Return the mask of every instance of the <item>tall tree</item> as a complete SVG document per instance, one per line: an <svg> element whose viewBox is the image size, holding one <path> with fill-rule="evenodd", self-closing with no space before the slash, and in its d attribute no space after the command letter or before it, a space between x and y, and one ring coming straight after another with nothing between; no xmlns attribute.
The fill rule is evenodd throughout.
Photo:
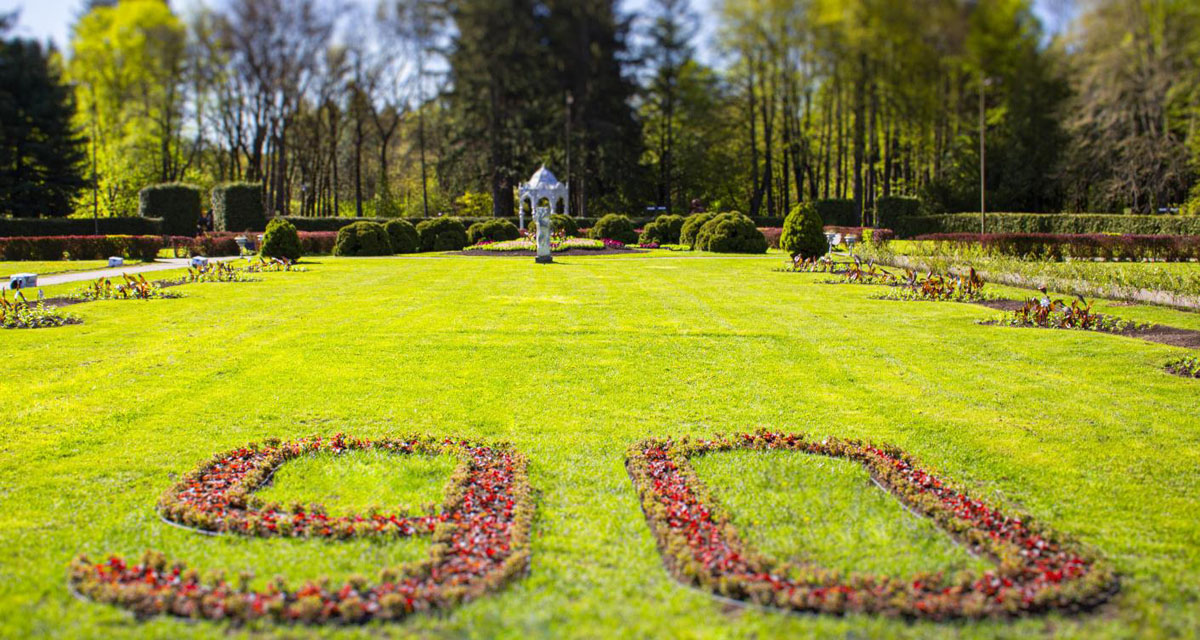
<svg viewBox="0 0 1200 640"><path fill-rule="evenodd" d="M646 103L646 126L654 131L647 137L653 139L654 161L657 166L657 204L671 213L676 169L674 164L675 142L679 134L677 117L681 80L685 70L693 61L694 49L691 43L698 29L698 17L692 10L688 0L653 0L650 10L652 23L648 32L650 43L644 56L650 64L650 75L645 93Z"/></svg>
<svg viewBox="0 0 1200 640"><path fill-rule="evenodd" d="M44 50L35 40L5 39L0 44L0 213L16 216L66 216L72 212L72 201L86 184L83 172L85 155L82 139L72 125L75 107L70 88L62 82L53 51ZM0 35L8 20L0 15Z"/></svg>

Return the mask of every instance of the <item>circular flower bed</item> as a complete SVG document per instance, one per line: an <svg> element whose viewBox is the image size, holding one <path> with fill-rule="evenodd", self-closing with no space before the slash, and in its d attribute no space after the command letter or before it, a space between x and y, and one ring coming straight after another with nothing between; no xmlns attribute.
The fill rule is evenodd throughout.
<svg viewBox="0 0 1200 640"><path fill-rule="evenodd" d="M801 435L763 432L695 441L644 440L629 450L626 464L669 572L677 579L719 595L755 604L799 611L834 613L860 612L929 619L1004 617L1047 611L1088 609L1105 601L1117 588L1117 579L1107 564L1065 537L1026 518L1004 514L918 467L904 451L849 440L829 439L815 443ZM948 578L936 573L905 578L865 575L844 576L819 567L791 567L756 553L742 542L726 512L714 500L687 461L691 456L735 449L783 450L851 459L864 464L876 482L911 509L932 519L940 528L998 564L994 571Z"/></svg>
<svg viewBox="0 0 1200 640"><path fill-rule="evenodd" d="M325 579L313 580L296 590L278 583L259 591L233 586L222 577L203 583L196 571L150 550L135 564L115 555L96 563L81 555L70 564L70 584L81 596L129 609L141 616L168 614L188 618L243 621L257 619L311 623L354 623L377 619L398 619L417 611L449 608L492 591L527 571L533 505L527 479L525 458L507 447L482 445L463 441L414 438L370 440L348 438L340 434L328 440L317 437L295 441L252 445L220 454L187 475L160 500L159 511L168 522L209 532L265 537L274 536L344 538L355 536L400 536L433 535L429 559L395 568L382 568L376 584L353 578L338 588ZM440 513L413 517L402 514L361 514L330 518L321 510L265 504L251 495L285 461L311 453L369 449L401 454L448 453L461 457Z"/></svg>

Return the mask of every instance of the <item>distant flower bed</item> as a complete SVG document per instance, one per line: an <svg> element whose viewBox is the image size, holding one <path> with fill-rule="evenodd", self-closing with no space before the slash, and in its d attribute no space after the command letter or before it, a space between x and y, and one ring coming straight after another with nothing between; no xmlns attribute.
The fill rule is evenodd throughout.
<svg viewBox="0 0 1200 640"><path fill-rule="evenodd" d="M361 536L433 536L429 559L393 568L383 568L376 583L353 577L339 587L322 578L293 589L279 581L260 591L230 584L219 572L213 579L201 581L199 572L149 550L137 564L115 555L96 563L81 555L70 566L70 586L78 593L97 602L116 604L142 616L167 614L187 618L241 622L258 619L307 623L352 623L403 618L415 612L449 608L499 588L527 571L533 506L524 457L504 446L489 446L464 441L421 438L366 440L337 435L328 439L315 437L292 442L274 441L224 452L190 473L164 495L158 506L163 519L204 531L262 537L312 537L339 539ZM377 450L401 455L447 453L461 457L440 513L420 516L380 512L329 518L322 508L265 504L252 495L282 463L297 457L321 452L337 454L356 450Z"/></svg>
<svg viewBox="0 0 1200 640"><path fill-rule="evenodd" d="M1200 378L1200 358L1193 356L1188 356L1170 362L1166 365L1165 369L1170 373L1184 377Z"/></svg>
<svg viewBox="0 0 1200 640"><path fill-rule="evenodd" d="M0 289L0 328L7 329L31 329L57 327L81 322L77 317L67 314L63 314L54 308L46 306L40 302L35 305L29 303L21 292L15 293L15 299L10 302Z"/></svg>
<svg viewBox="0 0 1200 640"><path fill-rule="evenodd" d="M1020 308L1005 314L995 320L984 323L1002 326L1084 330L1115 333L1148 329L1148 325L1102 314L1092 311L1093 302L1087 301L1081 297L1067 304L1062 299L1043 298L1029 300Z"/></svg>
<svg viewBox="0 0 1200 640"><path fill-rule="evenodd" d="M573 237L571 238L556 238L551 240L551 252L560 252L572 250L603 250L607 248L625 248L624 244L612 241ZM537 245L535 240L527 237L515 240L492 242L485 241L469 247L465 250L476 250L496 252L502 252L537 251Z"/></svg>
<svg viewBox="0 0 1200 640"><path fill-rule="evenodd" d="M110 278L101 278L69 295L70 299L81 301L114 300L144 300L182 297L179 293L166 291L160 283L148 281L145 277L139 274L133 276L123 275L120 281Z"/></svg>
<svg viewBox="0 0 1200 640"><path fill-rule="evenodd" d="M920 467L910 456L895 448L832 438L814 442L796 434L762 432L703 440L643 440L628 451L626 465L669 571L676 579L726 597L781 609L838 614L857 612L930 619L1009 617L1054 610L1070 611L1094 607L1106 601L1117 588L1117 577L1102 559L1058 533L1023 516L1007 515ZM818 567L793 567L761 555L747 545L691 467L690 457L733 449L776 450L849 459L864 464L878 484L911 509L927 517L957 540L994 560L997 568L978 574L922 574L908 578L855 574L846 576Z"/></svg>

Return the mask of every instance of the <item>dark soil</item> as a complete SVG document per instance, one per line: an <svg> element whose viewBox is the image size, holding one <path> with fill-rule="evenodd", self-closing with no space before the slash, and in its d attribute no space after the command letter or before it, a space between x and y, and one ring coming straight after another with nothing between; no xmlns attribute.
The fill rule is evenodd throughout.
<svg viewBox="0 0 1200 640"><path fill-rule="evenodd" d="M645 250L637 249L627 249L606 248L597 250L581 249L572 249L552 253L552 257L567 256L585 256L640 253L645 253ZM510 251L492 251L475 249L452 252L452 255L503 257L534 257L538 254L532 250Z"/></svg>
<svg viewBox="0 0 1200 640"><path fill-rule="evenodd" d="M1168 373L1184 378L1200 380L1200 375L1193 375L1183 368L1169 365L1163 368Z"/></svg>
<svg viewBox="0 0 1200 640"><path fill-rule="evenodd" d="M1173 346L1195 349L1200 349L1200 331L1160 325L1150 325L1142 328L1118 332L1105 332L1128 337L1137 338L1148 341ZM1002 311L1013 311L1021 309L1025 303L1021 301L1003 299L1005 300L988 300L977 302L975 304Z"/></svg>

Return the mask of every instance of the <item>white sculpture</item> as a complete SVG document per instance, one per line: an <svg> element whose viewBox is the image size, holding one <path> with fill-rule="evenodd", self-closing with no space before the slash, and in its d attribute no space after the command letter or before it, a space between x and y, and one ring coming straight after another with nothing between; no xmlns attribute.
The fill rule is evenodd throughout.
<svg viewBox="0 0 1200 640"><path fill-rule="evenodd" d="M520 184L518 188L519 200L519 221L521 228L525 228L525 220L526 202L529 210L532 214L539 206L543 198L548 204L548 208L553 212L561 208L563 214L569 215L569 186L559 182L552 172L542 165L531 177L528 182Z"/></svg>
<svg viewBox="0 0 1200 640"><path fill-rule="evenodd" d="M534 209L534 218L536 225L536 230L537 252L536 263L540 264L544 264L553 262L551 251L551 243L552 227L551 216L549 207L538 207Z"/></svg>

